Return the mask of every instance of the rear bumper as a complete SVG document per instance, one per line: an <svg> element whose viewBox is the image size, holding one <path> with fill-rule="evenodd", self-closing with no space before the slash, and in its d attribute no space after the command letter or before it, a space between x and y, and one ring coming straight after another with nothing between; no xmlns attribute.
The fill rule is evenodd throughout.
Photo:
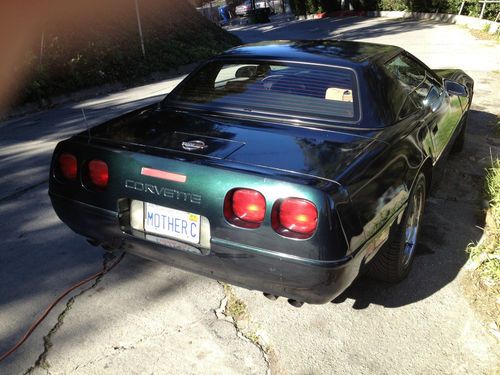
<svg viewBox="0 0 500 375"><path fill-rule="evenodd" d="M244 246L221 239L211 238L211 250L206 253L196 253L158 244L125 232L120 227L118 213L71 200L54 194L50 195L53 206L60 219L74 231L79 234L113 248L136 254L142 257L166 263L175 267L243 287L314 304L328 303L343 292L353 281L359 273L363 257L360 251L356 256L333 261L322 261L288 256L285 254Z"/></svg>

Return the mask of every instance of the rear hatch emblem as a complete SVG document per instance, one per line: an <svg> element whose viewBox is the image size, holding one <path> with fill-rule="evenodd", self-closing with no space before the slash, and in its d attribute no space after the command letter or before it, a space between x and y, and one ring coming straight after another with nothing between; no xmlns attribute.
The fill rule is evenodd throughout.
<svg viewBox="0 0 500 375"><path fill-rule="evenodd" d="M191 151L198 150L202 150L208 147L203 141L199 140L191 140L193 141L188 141L182 142L182 147L184 150Z"/></svg>

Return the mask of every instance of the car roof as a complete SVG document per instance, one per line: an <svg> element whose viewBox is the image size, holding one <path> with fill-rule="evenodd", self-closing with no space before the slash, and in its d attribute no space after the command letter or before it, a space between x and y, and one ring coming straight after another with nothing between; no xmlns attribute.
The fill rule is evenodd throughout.
<svg viewBox="0 0 500 375"><path fill-rule="evenodd" d="M353 67L367 61L376 62L385 61L404 50L395 46L361 42L334 40L276 40L242 45L231 49L223 53L220 57L252 59L258 59L281 60L347 66Z"/></svg>

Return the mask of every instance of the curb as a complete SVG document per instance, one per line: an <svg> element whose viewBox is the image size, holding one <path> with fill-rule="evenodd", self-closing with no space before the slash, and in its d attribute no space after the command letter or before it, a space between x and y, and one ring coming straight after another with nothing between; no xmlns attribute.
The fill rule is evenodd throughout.
<svg viewBox="0 0 500 375"><path fill-rule="evenodd" d="M369 17L401 18L408 19L427 20L431 20L466 26L471 29L479 30L483 30L488 26L488 33L494 34L500 31L500 23L468 16L450 14L436 13L425 13L401 11L367 11L366 14Z"/></svg>
<svg viewBox="0 0 500 375"><path fill-rule="evenodd" d="M402 11L354 11L337 11L329 13L323 13L302 15L289 17L286 18L287 21L293 20L320 19L325 17L331 17L335 18L340 17L351 17L355 16L360 17L380 17L398 19L402 18L405 19L430 20L438 21L444 23L455 24L465 26L471 29L480 30L488 29L487 32L492 35L500 32L500 23L498 22L467 16L442 13L426 13Z"/></svg>

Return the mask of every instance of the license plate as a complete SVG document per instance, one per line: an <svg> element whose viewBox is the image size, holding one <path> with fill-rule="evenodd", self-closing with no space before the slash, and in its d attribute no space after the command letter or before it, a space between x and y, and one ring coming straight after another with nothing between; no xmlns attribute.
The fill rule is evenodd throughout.
<svg viewBox="0 0 500 375"><path fill-rule="evenodd" d="M144 228L146 232L157 234L162 236L171 237L191 243L198 244L200 240L200 215L156 205L149 203L145 203Z"/></svg>

